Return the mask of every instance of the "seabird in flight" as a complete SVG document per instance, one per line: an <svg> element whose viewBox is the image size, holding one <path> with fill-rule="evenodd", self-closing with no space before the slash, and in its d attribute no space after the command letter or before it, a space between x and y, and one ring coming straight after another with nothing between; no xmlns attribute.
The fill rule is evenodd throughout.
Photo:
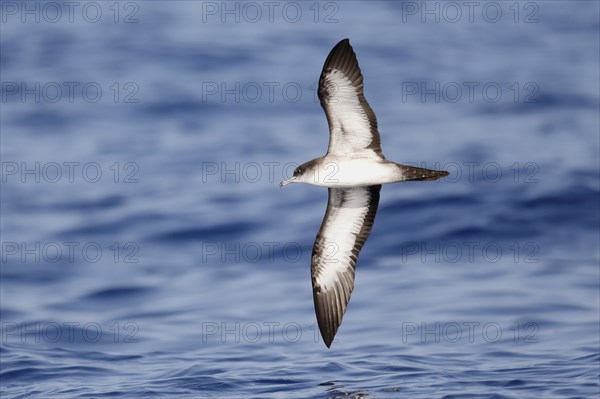
<svg viewBox="0 0 600 399"><path fill-rule="evenodd" d="M434 180L448 175L447 171L438 171L408 166L386 160L382 152L376 117L363 94L363 77L349 39L344 39L333 48L326 60L319 81L318 95L328 121L330 136L327 154L303 164L296 168L291 178L280 183L282 187L295 181L329 188L327 209L313 248L311 266L314 305L321 335L327 347L330 346L341 323L354 286L355 266L360 252L372 229L379 202L381 185L386 183L421 180Z"/></svg>

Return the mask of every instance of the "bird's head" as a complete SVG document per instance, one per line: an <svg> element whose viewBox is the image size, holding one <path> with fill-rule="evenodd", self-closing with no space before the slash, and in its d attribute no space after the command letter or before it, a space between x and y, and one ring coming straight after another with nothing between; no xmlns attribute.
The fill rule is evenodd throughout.
<svg viewBox="0 0 600 399"><path fill-rule="evenodd" d="M310 181L313 174L314 161L309 161L299 166L295 169L291 178L285 180L280 183L280 187L283 187L291 183L299 183L303 182L306 183Z"/></svg>

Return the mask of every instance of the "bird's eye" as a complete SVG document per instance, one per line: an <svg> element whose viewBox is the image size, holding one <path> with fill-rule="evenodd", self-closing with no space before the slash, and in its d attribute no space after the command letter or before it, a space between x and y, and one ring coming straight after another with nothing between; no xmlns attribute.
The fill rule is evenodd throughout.
<svg viewBox="0 0 600 399"><path fill-rule="evenodd" d="M301 171L301 169L300 168L296 168L294 172L294 176L296 176L300 175Z"/></svg>

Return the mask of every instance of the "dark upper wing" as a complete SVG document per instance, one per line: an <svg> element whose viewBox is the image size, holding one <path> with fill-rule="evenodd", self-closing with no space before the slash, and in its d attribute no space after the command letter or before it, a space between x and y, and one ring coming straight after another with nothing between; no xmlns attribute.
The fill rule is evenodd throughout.
<svg viewBox="0 0 600 399"><path fill-rule="evenodd" d="M360 252L371 231L378 206L381 185L350 188L329 188L329 196L327 210L313 248L311 269L314 301L319 328L325 343L329 348L341 323L354 286L355 266Z"/></svg>
<svg viewBox="0 0 600 399"><path fill-rule="evenodd" d="M329 124L330 136L328 154L359 154L367 156L375 155L383 158L377 124L376 116L366 100L363 91L363 77L354 52L348 39L344 39L333 48L326 60L320 77L318 94Z"/></svg>

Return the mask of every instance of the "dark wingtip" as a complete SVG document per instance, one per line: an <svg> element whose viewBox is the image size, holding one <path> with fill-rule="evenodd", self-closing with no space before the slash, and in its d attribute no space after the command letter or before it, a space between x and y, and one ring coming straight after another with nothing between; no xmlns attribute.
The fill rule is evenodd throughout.
<svg viewBox="0 0 600 399"><path fill-rule="evenodd" d="M323 341L327 347L328 348L330 348L332 344L336 334L337 330L333 331L324 324L321 324L319 319L319 328Z"/></svg>
<svg viewBox="0 0 600 399"><path fill-rule="evenodd" d="M340 41L334 46L334 49L340 47L351 47L350 43L349 38L345 38Z"/></svg>
<svg viewBox="0 0 600 399"><path fill-rule="evenodd" d="M322 80L323 76L329 69L334 67L338 69L348 76L351 80L360 78L360 83L362 83L362 77L356 56L352 47L349 42L349 38L345 38L336 44L330 52L324 64L321 77Z"/></svg>
<svg viewBox="0 0 600 399"><path fill-rule="evenodd" d="M317 320L320 334L327 348L330 348L332 344L336 334L339 326L335 326L330 324L329 320L322 317L319 312L317 307L317 303L315 301L315 306L317 310Z"/></svg>

